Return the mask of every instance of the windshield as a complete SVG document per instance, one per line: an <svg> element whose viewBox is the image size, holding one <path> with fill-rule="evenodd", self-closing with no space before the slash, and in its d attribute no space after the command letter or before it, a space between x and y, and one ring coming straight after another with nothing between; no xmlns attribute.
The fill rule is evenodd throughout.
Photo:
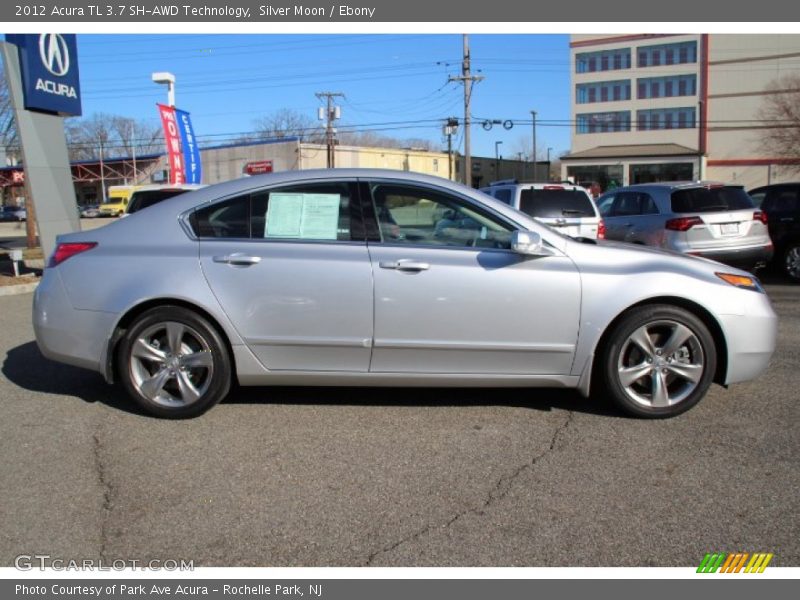
<svg viewBox="0 0 800 600"><path fill-rule="evenodd" d="M125 199L125 197L117 196L110 196L102 203L105 205L122 203Z"/></svg>
<svg viewBox="0 0 800 600"><path fill-rule="evenodd" d="M698 213L721 212L754 208L753 201L741 187L727 186L719 186L721 187L684 189L674 191L671 197L672 211L676 213Z"/></svg>

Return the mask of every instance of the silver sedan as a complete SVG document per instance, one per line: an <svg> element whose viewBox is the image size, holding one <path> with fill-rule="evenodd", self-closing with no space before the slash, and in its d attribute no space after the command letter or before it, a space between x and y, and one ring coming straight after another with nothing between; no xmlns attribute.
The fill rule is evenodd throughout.
<svg viewBox="0 0 800 600"><path fill-rule="evenodd" d="M167 419L197 416L227 396L235 379L240 385L561 387L612 399L628 414L653 418L674 416L696 405L713 382L726 385L755 378L765 370L775 347L777 319L759 282L752 275L708 260L616 243L571 239L472 189L438 178L392 170L297 171L246 178L181 195L104 227L60 237L34 297L33 322L39 346L46 357L101 372L109 382L119 379L132 397L144 410Z"/></svg>

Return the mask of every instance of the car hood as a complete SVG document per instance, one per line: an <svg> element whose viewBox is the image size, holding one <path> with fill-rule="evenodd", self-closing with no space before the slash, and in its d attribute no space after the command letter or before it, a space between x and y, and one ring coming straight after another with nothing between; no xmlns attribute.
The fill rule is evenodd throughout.
<svg viewBox="0 0 800 600"><path fill-rule="evenodd" d="M659 248L614 241L598 240L593 243L584 243L573 239L567 247L566 253L578 264L579 268L612 269L628 270L632 272L659 272L680 273L708 280L716 280L715 272L723 272L752 277L752 274L706 258L689 255Z"/></svg>

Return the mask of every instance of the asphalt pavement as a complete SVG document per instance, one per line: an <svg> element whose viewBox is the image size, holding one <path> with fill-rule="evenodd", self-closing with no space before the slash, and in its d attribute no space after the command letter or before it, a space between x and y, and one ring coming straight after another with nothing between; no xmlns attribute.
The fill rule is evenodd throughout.
<svg viewBox="0 0 800 600"><path fill-rule="evenodd" d="M724 389L716 385L698 406L674 420L644 421L624 417L601 401L585 400L573 391L470 389L463 390L243 388L199 419L167 422L137 413L119 386L107 386L99 374L44 360L36 347L30 323L31 294L0 298L0 566L11 566L18 554L46 554L64 559L191 560L202 566L693 566L709 551L773 552L775 566L800 566L800 392L800 286L775 283L766 287L781 318L779 347L768 372L755 381Z"/></svg>

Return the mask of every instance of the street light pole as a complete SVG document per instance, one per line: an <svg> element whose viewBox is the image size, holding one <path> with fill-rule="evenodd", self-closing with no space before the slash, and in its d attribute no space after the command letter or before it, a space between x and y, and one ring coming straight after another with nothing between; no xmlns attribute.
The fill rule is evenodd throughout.
<svg viewBox="0 0 800 600"><path fill-rule="evenodd" d="M537 178L538 174L537 161L537 152L536 129L536 120L537 112L533 110L529 112L531 112L532 118L532 135L533 157L533 178L534 182L538 180Z"/></svg>
<svg viewBox="0 0 800 600"><path fill-rule="evenodd" d="M495 180L499 180L499 162L500 158L499 151L499 146L504 142L500 141L496 141L495 144Z"/></svg>
<svg viewBox="0 0 800 600"><path fill-rule="evenodd" d="M159 84L167 84L167 89L168 105L172 107L176 106L175 101L175 84L176 80L175 75L169 72L156 72L152 74L152 82Z"/></svg>
<svg viewBox="0 0 800 600"><path fill-rule="evenodd" d="M547 169L548 167L547 179L550 180L551 176L551 166L550 159L551 161L550 154L551 156L552 147L548 147L547 150Z"/></svg>

